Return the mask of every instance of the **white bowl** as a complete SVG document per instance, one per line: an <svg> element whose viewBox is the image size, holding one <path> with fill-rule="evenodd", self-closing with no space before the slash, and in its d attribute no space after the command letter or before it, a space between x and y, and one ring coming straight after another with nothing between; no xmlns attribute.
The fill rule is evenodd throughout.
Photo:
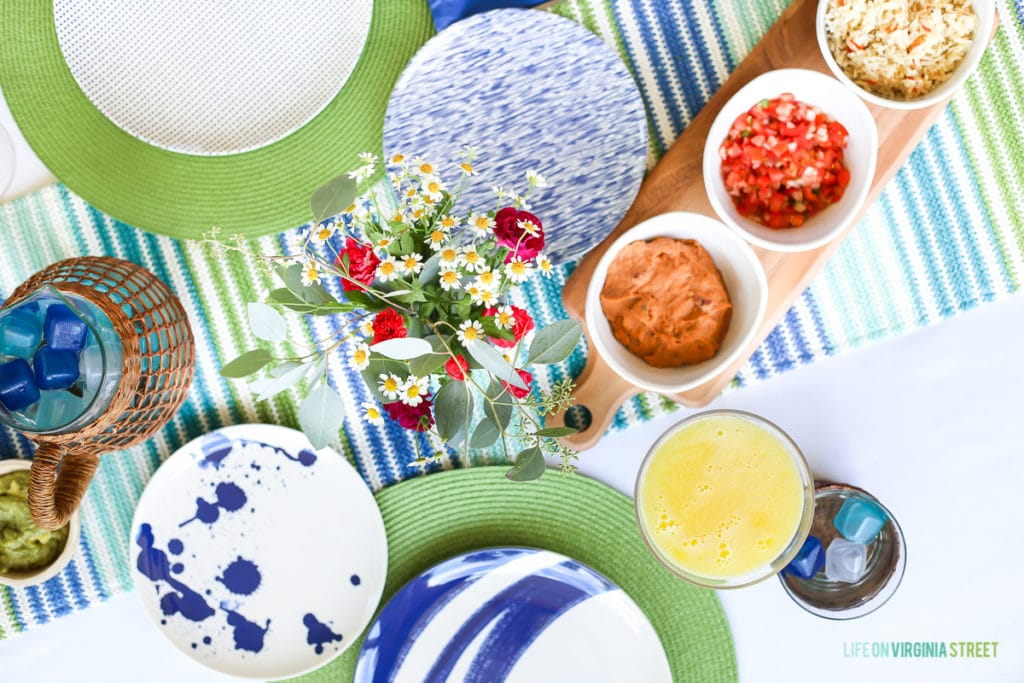
<svg viewBox="0 0 1024 683"><path fill-rule="evenodd" d="M585 307L590 339L603 359L622 378L646 390L662 393L678 393L701 385L735 361L754 336L763 318L767 304L767 279L763 268L751 248L720 222L704 215L684 212L672 212L653 217L629 230L613 243L598 263L588 287ZM627 244L658 237L697 240L710 255L721 273L733 306L732 320L719 351L713 358L701 363L674 368L657 368L649 365L618 342L602 309L600 298L610 264Z"/></svg>
<svg viewBox="0 0 1024 683"><path fill-rule="evenodd" d="M865 202L874 177L878 150L878 135L875 121L867 107L854 93L826 74L804 69L781 69L764 73L739 90L722 108L713 122L705 144L703 160L704 183L711 203L719 217L749 241L766 249L785 252L795 252L815 249L831 241L857 218ZM792 93L799 101L815 106L844 125L850 134L843 161L851 173L851 180L841 200L812 216L799 228L773 229L740 215L725 187L721 174L721 161L718 150L736 118L764 99L776 98L784 93Z"/></svg>
<svg viewBox="0 0 1024 683"><path fill-rule="evenodd" d="M825 17L829 0L819 0L816 18L816 31L819 48L826 63L837 79L865 100L874 104L888 108L908 110L929 107L953 95L960 87L976 70L989 43L995 20L995 7L993 0L974 0L973 4L977 20L974 42L962 61L948 80L921 97L913 100L894 100L885 98L866 90L855 83L849 78L835 60L828 45Z"/></svg>
<svg viewBox="0 0 1024 683"><path fill-rule="evenodd" d="M68 538L62 551L50 565L33 572L14 572L10 574L0 574L0 584L16 588L32 586L44 582L59 573L70 561L77 551L80 543L80 534L81 528L80 513L76 510L68 524ZM19 470L27 470L31 468L32 460L16 459L0 459L0 476Z"/></svg>

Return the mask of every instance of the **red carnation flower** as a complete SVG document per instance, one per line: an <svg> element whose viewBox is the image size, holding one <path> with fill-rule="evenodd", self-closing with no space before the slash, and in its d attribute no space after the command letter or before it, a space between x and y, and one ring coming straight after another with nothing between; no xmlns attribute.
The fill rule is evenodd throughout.
<svg viewBox="0 0 1024 683"><path fill-rule="evenodd" d="M445 363L444 368L447 373L453 380L464 381L466 372L468 372L468 363L463 355L459 354L451 358Z"/></svg>
<svg viewBox="0 0 1024 683"><path fill-rule="evenodd" d="M384 404L384 408L392 419L398 422L400 426L408 430L427 431L433 426L434 422L431 410L430 394L425 394L422 402L415 406L410 406L398 401Z"/></svg>
<svg viewBox="0 0 1024 683"><path fill-rule="evenodd" d="M513 257L518 257L524 260L530 260L536 257L542 250L545 242L543 228L540 219L531 213L518 210L513 207L505 207L497 212L495 216L495 225L494 232L497 238L498 245L507 247L511 250L504 260L507 264ZM532 233L524 228L523 224L531 224L536 227Z"/></svg>
<svg viewBox="0 0 1024 683"><path fill-rule="evenodd" d="M534 328L534 321L526 310L516 306L511 306L514 320L512 330L514 339L510 340L492 337L489 338L495 346L506 348L510 348L520 341L526 334ZM492 307L484 310L484 316L497 316L498 310Z"/></svg>
<svg viewBox="0 0 1024 683"><path fill-rule="evenodd" d="M334 264L348 276L341 278L343 290L347 291L358 290L365 290L373 283L380 260L369 245L364 245L351 238L347 238L345 247L338 256ZM348 255L348 268L346 273L342 258Z"/></svg>
<svg viewBox="0 0 1024 683"><path fill-rule="evenodd" d="M513 396L518 399L521 399L527 396L530 392L529 388L533 378L531 373L523 369L519 369L517 371L524 384L528 387L525 389L519 388L503 380L501 383L509 392Z"/></svg>
<svg viewBox="0 0 1024 683"><path fill-rule="evenodd" d="M393 309L389 308L378 312L372 321L373 335L372 344L376 344L390 339L399 338L403 338L407 336L407 331L403 316Z"/></svg>

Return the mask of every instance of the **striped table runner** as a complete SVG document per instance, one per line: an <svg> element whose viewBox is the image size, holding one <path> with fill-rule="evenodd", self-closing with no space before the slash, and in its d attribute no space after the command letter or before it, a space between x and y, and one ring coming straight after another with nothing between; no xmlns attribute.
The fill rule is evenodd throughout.
<svg viewBox="0 0 1024 683"><path fill-rule="evenodd" d="M1016 114L1024 109L1024 6L1000 3L1003 26L979 73L946 111L901 172L821 274L739 374L734 386L751 384L819 358L925 325L1017 290L1024 261L1024 219L1016 204L1023 195L1024 153ZM35 271L59 259L86 254L109 254L143 264L175 289L189 314L197 339L197 375L182 413L149 443L105 458L84 504L82 550L66 571L40 587L18 590L0 589L0 637L5 637L132 588L126 548L133 507L150 475L164 458L191 437L226 424L253 420L296 425L296 393L287 393L258 406L244 384L222 380L219 366L255 344L244 323L244 302L257 299L271 283L250 257L225 259L167 238L141 233L106 216L58 184L0 207L0 231L9 241L0 256L0 292L8 292ZM783 0L568 0L552 10L586 25L617 50L638 81L649 115L653 164L783 10ZM374 490L423 471L415 466L410 434L391 424L377 428L349 419L338 445ZM571 265L549 280L537 279L523 288L521 300L543 324L564 316L559 292ZM627 404L616 418L615 429L665 413L675 406L659 397L641 396ZM330 366L330 381L343 393L352 413L368 395L359 377L338 361ZM566 363L545 370L539 380L547 383L582 370L586 351L580 348ZM309 323L293 319L292 337L311 340L331 332L331 321L317 318ZM0 429L0 454L25 457L30 451L24 438ZM257 240L252 248L264 252L284 250L288 236ZM449 459L427 470L467 465Z"/></svg>

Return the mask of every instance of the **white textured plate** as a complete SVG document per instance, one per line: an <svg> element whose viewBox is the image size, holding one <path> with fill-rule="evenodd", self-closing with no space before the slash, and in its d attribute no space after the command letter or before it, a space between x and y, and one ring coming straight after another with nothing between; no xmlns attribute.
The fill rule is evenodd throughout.
<svg viewBox="0 0 1024 683"><path fill-rule="evenodd" d="M330 449L313 450L301 432L273 425L237 425L204 435L175 452L158 470L141 496L132 525L129 553L134 583L148 612L165 636L187 655L220 672L251 678L280 678L299 674L329 662L354 642L370 620L380 600L387 570L387 545L383 521L369 489L344 457Z"/></svg>
<svg viewBox="0 0 1024 683"><path fill-rule="evenodd" d="M582 681L589 683L631 681L656 683L672 681L669 664L654 628L631 598L602 575L574 560L550 551L522 548L498 548L470 552L441 563L412 580L389 601L371 628L362 647L354 679L356 683L443 681L450 683L532 683Z"/></svg>
<svg viewBox="0 0 1024 683"><path fill-rule="evenodd" d="M167 150L189 154L224 155L260 148L289 135L316 116L337 95L354 69L365 44L371 21L373 0L96 0L54 0L54 16L59 45L72 74L88 98L106 117L129 134Z"/></svg>

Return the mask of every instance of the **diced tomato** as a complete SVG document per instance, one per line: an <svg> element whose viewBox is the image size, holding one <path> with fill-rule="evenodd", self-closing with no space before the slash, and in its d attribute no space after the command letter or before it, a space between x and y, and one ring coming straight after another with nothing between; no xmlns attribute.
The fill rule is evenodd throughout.
<svg viewBox="0 0 1024 683"><path fill-rule="evenodd" d="M801 227L809 217L841 199L850 181L850 173L844 164L844 153L848 140L848 131L844 126L819 110L799 101L789 92L776 98L761 101L737 118L719 149L723 181L739 213L774 229Z"/></svg>

